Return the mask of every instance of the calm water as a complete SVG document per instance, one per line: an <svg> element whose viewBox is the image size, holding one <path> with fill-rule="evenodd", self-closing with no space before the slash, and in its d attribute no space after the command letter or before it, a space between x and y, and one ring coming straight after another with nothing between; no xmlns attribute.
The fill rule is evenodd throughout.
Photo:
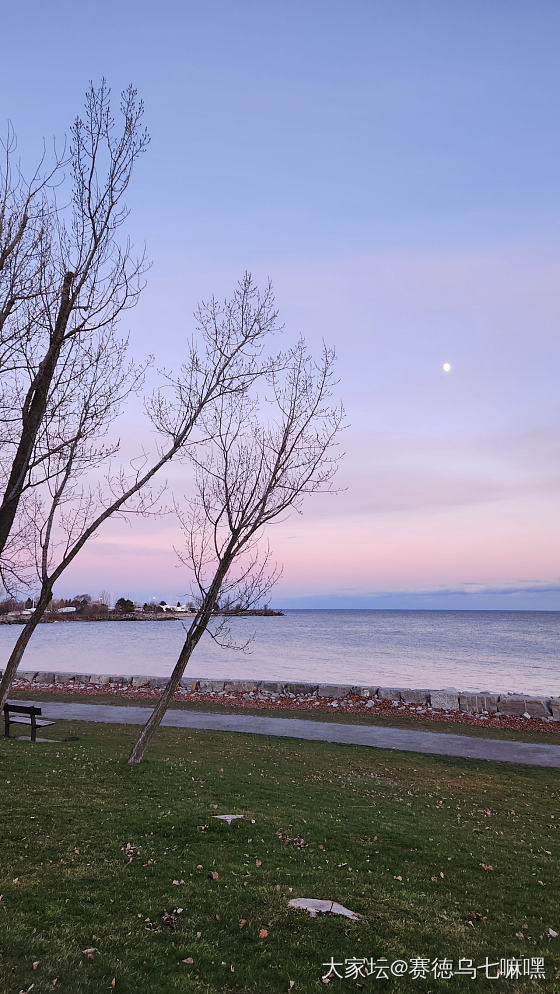
<svg viewBox="0 0 560 994"><path fill-rule="evenodd" d="M195 677L278 679L418 687L521 692L560 695L560 612L503 612L311 610L288 612L284 617L232 619L232 630L240 642L255 634L250 653L220 648L206 635L199 645L187 672ZM167 675L175 662L185 634L181 621L155 622L58 623L39 626L29 646L22 668L98 673ZM4 663L19 632L19 626L0 626L0 668Z"/></svg>

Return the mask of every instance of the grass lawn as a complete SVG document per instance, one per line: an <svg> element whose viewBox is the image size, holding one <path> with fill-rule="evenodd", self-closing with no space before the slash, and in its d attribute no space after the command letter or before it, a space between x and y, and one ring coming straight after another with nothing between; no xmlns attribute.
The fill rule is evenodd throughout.
<svg viewBox="0 0 560 994"><path fill-rule="evenodd" d="M115 991L130 994L181 992L312 992L326 989L344 991L560 991L560 939L548 936L548 928L560 933L560 778L557 771L380 751L366 748L167 728L160 731L147 759L139 768L129 768L125 760L136 730L130 727L57 722L46 734L78 740L42 745L1 739L0 989L2 994ZM385 956L388 960L426 958L472 959L476 965L505 958L545 957L546 980L515 979L496 981L456 976L450 980L363 977L322 982L323 962ZM334 916L311 917L286 906L291 896L336 900L366 917L358 923ZM245 819L229 826L213 818L218 813L245 813Z"/></svg>

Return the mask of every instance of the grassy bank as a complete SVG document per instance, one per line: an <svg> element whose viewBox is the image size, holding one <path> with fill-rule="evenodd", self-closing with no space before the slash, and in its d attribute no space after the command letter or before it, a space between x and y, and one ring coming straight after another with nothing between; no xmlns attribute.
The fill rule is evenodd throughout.
<svg viewBox="0 0 560 994"><path fill-rule="evenodd" d="M134 728L56 723L51 735L78 740L43 745L1 740L2 861L0 883L0 989L5 993L65 991L80 994L114 990L134 994L181 992L324 991L322 963L358 957L473 959L476 964L505 957L545 957L548 979L534 985L528 979L499 981L498 990L560 992L560 941L546 930L560 931L557 885L560 863L560 779L557 772L296 741L169 729L161 731L147 761L135 770L125 764ZM455 977L452 981L364 978L330 981L336 990L496 990L496 981ZM291 896L333 899L366 916L360 923L330 916L315 919L286 907ZM216 813L244 813L247 818L229 826L212 818Z"/></svg>

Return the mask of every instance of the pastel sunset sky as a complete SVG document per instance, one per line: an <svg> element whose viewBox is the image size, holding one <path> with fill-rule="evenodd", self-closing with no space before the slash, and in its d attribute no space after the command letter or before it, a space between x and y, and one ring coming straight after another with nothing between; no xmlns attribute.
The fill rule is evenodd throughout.
<svg viewBox="0 0 560 994"><path fill-rule="evenodd" d="M560 380L559 179L560 4L494 0L361 0L159 1L57 0L54 5L31 1L3 6L0 122L13 121L24 163L36 160L44 138L66 134L89 80L106 76L115 94L132 80L144 100L152 144L137 170L129 197L131 237L154 260L145 294L123 323L138 357L154 351L161 366L180 360L196 302L211 295L228 296L244 269L273 282L287 340L302 332L315 348L323 340L336 346L347 420L339 495L315 497L302 514L270 529L271 547L285 569L271 601L278 606L560 609ZM82 554L56 593L106 590L144 600L185 598L190 578L177 567L172 545L180 540L172 517L127 525L113 521ZM120 433L126 454L151 443L139 406L124 418ZM181 490L183 469L169 472L170 485Z"/></svg>

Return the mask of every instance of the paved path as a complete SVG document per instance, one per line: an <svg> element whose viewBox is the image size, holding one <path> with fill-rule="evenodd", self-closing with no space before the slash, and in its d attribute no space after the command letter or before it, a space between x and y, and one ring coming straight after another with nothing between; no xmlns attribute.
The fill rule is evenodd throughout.
<svg viewBox="0 0 560 994"><path fill-rule="evenodd" d="M170 709L163 720L164 725L185 728L247 733L312 740L477 759L560 768L560 745L530 743L453 734L400 729L378 725L358 725L297 719L235 714L222 714ZM56 702L34 702L41 704L43 716L51 719L131 724L143 724L152 709L142 706L125 706Z"/></svg>

